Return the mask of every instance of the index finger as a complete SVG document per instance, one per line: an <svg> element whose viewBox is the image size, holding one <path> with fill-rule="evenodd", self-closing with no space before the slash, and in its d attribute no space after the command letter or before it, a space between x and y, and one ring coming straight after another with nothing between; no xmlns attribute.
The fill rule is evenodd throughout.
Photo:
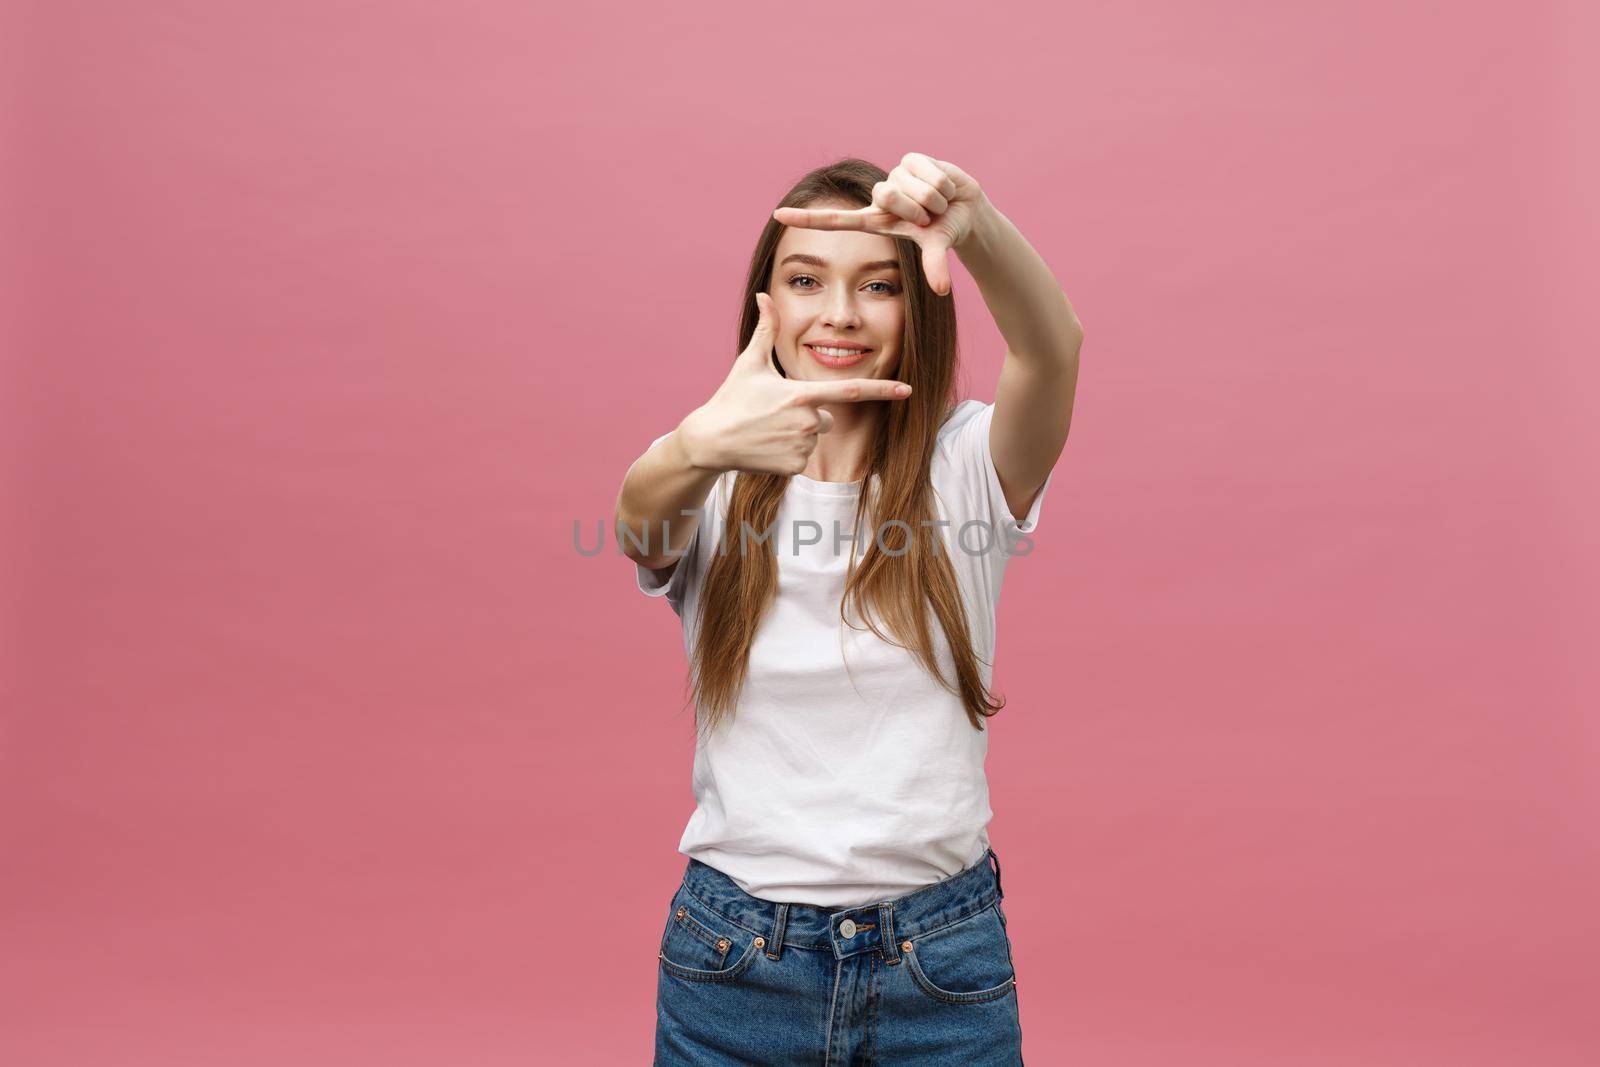
<svg viewBox="0 0 1600 1067"><path fill-rule="evenodd" d="M908 384L890 379L858 378L835 381L810 381L796 383L803 401L813 404L903 399L910 394L911 388Z"/></svg>
<svg viewBox="0 0 1600 1067"><path fill-rule="evenodd" d="M839 230L863 230L867 229L866 214L873 209L866 207L854 210L832 209L809 209L782 207L773 211L773 217L782 224L796 228Z"/></svg>

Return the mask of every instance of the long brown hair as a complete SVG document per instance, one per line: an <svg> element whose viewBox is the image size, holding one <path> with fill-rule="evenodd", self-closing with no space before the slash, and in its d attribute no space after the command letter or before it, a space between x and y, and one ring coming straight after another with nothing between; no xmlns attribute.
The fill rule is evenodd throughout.
<svg viewBox="0 0 1600 1067"><path fill-rule="evenodd" d="M1005 700L992 701L982 682L955 573L946 552L935 543L938 527L922 523L936 519L930 473L937 432L955 402L957 331L953 295L937 295L927 285L918 245L908 238L894 238L906 302L897 379L913 385L911 397L887 404L872 446L856 514L858 523L870 513L878 523L862 542L867 546L849 570L840 616L848 626L847 604L868 605L873 611L857 613L880 638L910 650L940 685L961 697L972 726L982 732L984 719L1004 708ZM738 472L724 521L722 550L715 553L700 595L698 635L692 657L690 690L705 734L733 714L757 628L777 592L777 563L771 539L740 539L746 522L754 534L771 529L790 480L787 474ZM848 158L806 173L776 206L802 208L831 201L869 207L874 184L887 178L887 172L864 160ZM754 294L767 289L783 226L769 215L751 259L742 299L736 351L748 346L760 316ZM948 641L957 675L953 682L940 673L928 611L930 605ZM896 640L880 630L872 614L882 617Z"/></svg>

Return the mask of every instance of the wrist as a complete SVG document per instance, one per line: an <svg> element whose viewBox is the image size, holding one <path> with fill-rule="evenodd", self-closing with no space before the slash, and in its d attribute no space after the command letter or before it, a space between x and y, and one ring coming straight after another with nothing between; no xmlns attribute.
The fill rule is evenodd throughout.
<svg viewBox="0 0 1600 1067"><path fill-rule="evenodd" d="M668 440L676 459L685 467L701 473L719 473L724 469L717 465L716 457L710 454L704 437L699 431L698 408L683 419Z"/></svg>
<svg viewBox="0 0 1600 1067"><path fill-rule="evenodd" d="M984 254L993 249L1002 219L998 210L980 189L973 207L973 221L963 239L951 248L958 254L970 256Z"/></svg>

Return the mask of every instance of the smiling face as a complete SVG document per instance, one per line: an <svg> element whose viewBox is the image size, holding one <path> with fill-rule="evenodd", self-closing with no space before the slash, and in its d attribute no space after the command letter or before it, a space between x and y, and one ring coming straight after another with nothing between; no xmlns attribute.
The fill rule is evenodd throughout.
<svg viewBox="0 0 1600 1067"><path fill-rule="evenodd" d="M781 328L774 347L786 376L799 380L893 377L898 367L905 310L902 279L892 238L858 231L811 230L786 227L778 242L768 289L774 301ZM820 203L807 206L853 208L849 204ZM841 347L828 346L826 342L843 342Z"/></svg>

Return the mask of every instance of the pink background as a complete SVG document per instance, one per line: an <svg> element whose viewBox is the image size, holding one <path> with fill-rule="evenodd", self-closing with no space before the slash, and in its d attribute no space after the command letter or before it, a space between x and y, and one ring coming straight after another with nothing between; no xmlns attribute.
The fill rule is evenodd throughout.
<svg viewBox="0 0 1600 1067"><path fill-rule="evenodd" d="M1597 17L1582 4L1486 4L664 5L548 11L527 2L52 3L8 4L0 28L4 108L0 550L0 1062L23 1065L648 1063L658 942L684 860L674 851L692 802L678 621L634 589L631 563L574 551L572 522L606 525L627 464L715 389L732 357L739 281L765 214L801 172L847 154L892 167L907 150L958 162L1047 258L1087 324L1077 416L1030 558L1013 567L1004 600L990 772L1029 1063L1093 1065L1573 1065L1600 1062L1600 789L1597 766L1594 244ZM955 268L970 395L991 400L1003 345L969 277Z"/></svg>

